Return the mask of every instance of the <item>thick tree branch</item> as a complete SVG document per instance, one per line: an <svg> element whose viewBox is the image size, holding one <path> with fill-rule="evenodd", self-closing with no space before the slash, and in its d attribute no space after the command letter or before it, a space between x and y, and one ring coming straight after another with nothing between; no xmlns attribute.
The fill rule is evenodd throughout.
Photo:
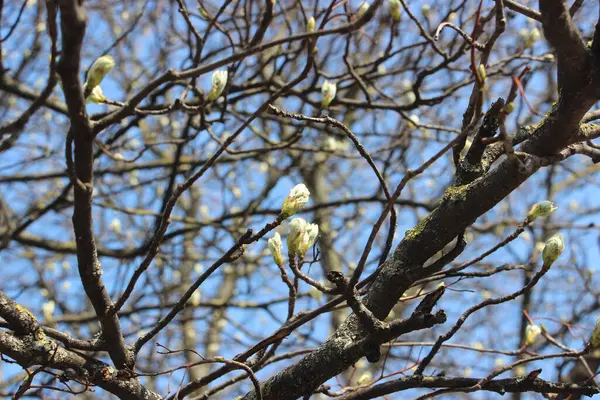
<svg viewBox="0 0 600 400"><path fill-rule="evenodd" d="M546 38L555 49L557 54L558 68L558 76L559 86L565 89L569 89L573 86L573 81L578 81L585 76L589 54L585 44L571 17L566 0L540 0L539 4L542 17L542 22L544 34Z"/></svg>
<svg viewBox="0 0 600 400"><path fill-rule="evenodd" d="M61 0L60 6L62 37L62 54L58 66L58 73L60 74L71 123L69 136L75 138L74 163L77 183L74 190L74 212L72 218L77 248L77 257L80 276L84 289L92 304L102 326L102 334L107 346L108 351L113 361L118 368L132 367L134 363L132 353L126 347L120 328L118 317L110 313L113 304L101 279L102 269L98 258L92 224L93 162L93 135L85 106L81 84L79 79L80 73L81 49L86 26L87 17L84 8L75 0Z"/></svg>

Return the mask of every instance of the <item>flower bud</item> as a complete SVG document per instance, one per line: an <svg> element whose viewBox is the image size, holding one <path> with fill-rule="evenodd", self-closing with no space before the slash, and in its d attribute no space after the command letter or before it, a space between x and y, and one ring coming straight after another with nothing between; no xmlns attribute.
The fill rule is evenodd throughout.
<svg viewBox="0 0 600 400"><path fill-rule="evenodd" d="M368 2L364 1L360 6L357 12L356 17L358 19L360 18L366 13L370 6Z"/></svg>
<svg viewBox="0 0 600 400"><path fill-rule="evenodd" d="M372 377L372 373L367 371L360 376L357 381L358 384L361 385L365 384L371 381Z"/></svg>
<svg viewBox="0 0 600 400"><path fill-rule="evenodd" d="M528 345L532 345L540 334L542 330L541 329L538 325L527 325L525 335L525 343Z"/></svg>
<svg viewBox="0 0 600 400"><path fill-rule="evenodd" d="M279 233L275 232L272 238L268 240L268 247L272 255L274 260L277 265L282 265L284 264L282 255L281 251L282 247L282 242Z"/></svg>
<svg viewBox="0 0 600 400"><path fill-rule="evenodd" d="M511 102L505 105L507 106L504 107L504 111L507 115L512 113L514 111L515 107L515 106L514 102Z"/></svg>
<svg viewBox="0 0 600 400"><path fill-rule="evenodd" d="M311 16L307 23L307 31L309 32L313 32L315 29L316 22L314 16Z"/></svg>
<svg viewBox="0 0 600 400"><path fill-rule="evenodd" d="M121 221L117 218L114 218L109 225L109 227L110 231L116 234L120 234L122 229Z"/></svg>
<svg viewBox="0 0 600 400"><path fill-rule="evenodd" d="M422 13L425 18L429 18L430 14L431 8L430 4L426 3L422 5Z"/></svg>
<svg viewBox="0 0 600 400"><path fill-rule="evenodd" d="M420 125L420 119L417 114L413 114L408 117L409 121L409 125L414 126L416 127L419 123Z"/></svg>
<svg viewBox="0 0 600 400"><path fill-rule="evenodd" d="M307 223L304 227L302 234L299 238L297 245L297 255L303 256L309 248L313 246L315 242L318 235L319 230L317 224L311 224Z"/></svg>
<svg viewBox="0 0 600 400"><path fill-rule="evenodd" d="M546 241L545 246L542 252L542 256L543 262L545 267L550 267L556 260L560 256L564 249L564 242L563 237L559 234L555 234Z"/></svg>
<svg viewBox="0 0 600 400"><path fill-rule="evenodd" d="M592 334L591 343L593 347L599 347L600 345L600 316L597 320Z"/></svg>
<svg viewBox="0 0 600 400"><path fill-rule="evenodd" d="M322 86L322 93L323 97L321 103L322 107L327 108L333 100L335 97L337 89L335 83L331 83L327 80L325 80Z"/></svg>
<svg viewBox="0 0 600 400"><path fill-rule="evenodd" d="M228 74L227 70L218 70L213 73L211 80L211 90L209 91L208 98L209 101L213 101L217 99L222 93L227 83L228 78Z"/></svg>
<svg viewBox="0 0 600 400"><path fill-rule="evenodd" d="M550 215L555 211L556 211L558 207L554 205L551 201L546 200L537 203L532 206L528 213L527 217L530 221L534 221L536 218L540 217L544 218Z"/></svg>
<svg viewBox="0 0 600 400"><path fill-rule="evenodd" d="M102 90L100 86L95 86L92 90L90 95L87 97L86 102L89 103L96 103L96 104L100 103L104 103L106 100L105 96L103 94Z"/></svg>
<svg viewBox="0 0 600 400"><path fill-rule="evenodd" d="M540 37L540 31L536 28L534 28L528 31L525 29L526 30L521 30L521 34L520 32L521 37L525 39L525 48L528 48L532 46Z"/></svg>
<svg viewBox="0 0 600 400"><path fill-rule="evenodd" d="M88 72L87 77L85 84L85 90L91 93L94 88L99 85L104 78L110 71L114 67L115 63L113 57L109 55L105 55L95 60Z"/></svg>
<svg viewBox="0 0 600 400"><path fill-rule="evenodd" d="M308 223L302 218L294 218L289 224L289 229L287 239L288 253L292 255L296 254L299 242L304 232L305 227Z"/></svg>
<svg viewBox="0 0 600 400"><path fill-rule="evenodd" d="M46 320L52 320L55 309L55 302L52 300L49 301L42 304L42 312Z"/></svg>
<svg viewBox="0 0 600 400"><path fill-rule="evenodd" d="M482 84L485 84L487 78L487 74L486 69L484 64L480 64L478 67L478 74Z"/></svg>
<svg viewBox="0 0 600 400"><path fill-rule="evenodd" d="M289 217L293 215L302 207L307 203L309 199L310 193L304 184L298 184L292 188L283 203L282 209L282 213Z"/></svg>
<svg viewBox="0 0 600 400"><path fill-rule="evenodd" d="M401 4L399 0L389 0L389 3L390 13L394 21L396 22L400 21L402 10Z"/></svg>

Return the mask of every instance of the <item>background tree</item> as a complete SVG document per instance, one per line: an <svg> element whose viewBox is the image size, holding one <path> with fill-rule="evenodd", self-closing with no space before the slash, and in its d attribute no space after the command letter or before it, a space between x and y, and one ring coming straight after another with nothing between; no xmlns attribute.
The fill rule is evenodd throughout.
<svg viewBox="0 0 600 400"><path fill-rule="evenodd" d="M598 135L596 103L600 94L600 44L597 2L485 0L405 1L298 1L286 0L162 1L0 1L0 338L1 394L6 397L160 399L250 399L491 398L509 392L515 398L575 398L600 392L594 379L600 360L590 341L600 303L596 272L598 256Z"/></svg>

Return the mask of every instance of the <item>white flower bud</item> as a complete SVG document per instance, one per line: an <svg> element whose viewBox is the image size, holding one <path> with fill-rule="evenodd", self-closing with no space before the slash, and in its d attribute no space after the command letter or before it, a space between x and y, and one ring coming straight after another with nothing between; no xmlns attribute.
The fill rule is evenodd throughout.
<svg viewBox="0 0 600 400"><path fill-rule="evenodd" d="M542 252L542 256L543 262L545 267L550 267L556 260L560 256L564 249L564 242L563 237L559 234L555 234L546 241L545 246Z"/></svg>
<svg viewBox="0 0 600 400"><path fill-rule="evenodd" d="M95 87L99 85L104 78L110 71L114 67L115 63L113 57L109 55L105 55L95 60L88 72L87 77L85 84L86 90L91 92Z"/></svg>
<svg viewBox="0 0 600 400"><path fill-rule="evenodd" d="M337 88L335 83L331 83L327 80L325 80L322 86L322 93L323 97L321 103L322 107L327 108L333 100L334 99L336 94Z"/></svg>
<svg viewBox="0 0 600 400"><path fill-rule="evenodd" d="M272 238L268 240L268 248L272 255L274 260L277 265L282 265L284 264L282 255L281 251L282 247L282 242L279 233L275 232Z"/></svg>
<svg viewBox="0 0 600 400"><path fill-rule="evenodd" d="M227 70L218 70L213 73L211 80L211 90L209 91L208 98L209 101L213 101L217 99L222 93L227 83L228 78L228 74Z"/></svg>
<svg viewBox="0 0 600 400"><path fill-rule="evenodd" d="M420 119L417 115L413 114L408 117L409 121L409 124L415 126L419 124L420 123Z"/></svg>
<svg viewBox="0 0 600 400"><path fill-rule="evenodd" d="M303 256L309 248L313 246L315 242L318 235L319 230L317 224L309 224L307 223L304 228L304 230L297 245L297 253L301 256Z"/></svg>
<svg viewBox="0 0 600 400"><path fill-rule="evenodd" d="M550 215L557 210L558 207L552 202L547 200L544 200L533 205L529 211L527 216L530 221L534 221L538 217L544 218Z"/></svg>
<svg viewBox="0 0 600 400"><path fill-rule="evenodd" d="M389 0L389 3L390 13L394 21L396 22L400 21L402 10L401 4L399 0Z"/></svg>
<svg viewBox="0 0 600 400"><path fill-rule="evenodd" d="M283 203L282 209L282 213L288 217L293 215L302 207L307 203L309 199L310 193L304 184L298 184L293 187L288 195L285 199Z"/></svg>
<svg viewBox="0 0 600 400"><path fill-rule="evenodd" d="M288 233L287 242L288 250L289 254L296 254L298 246L298 244L301 239L304 232L305 227L308 223L302 218L294 218L289 224L289 229Z"/></svg>
<svg viewBox="0 0 600 400"><path fill-rule="evenodd" d="M525 335L525 341L527 345L532 345L540 334L542 330L541 330L540 326L536 325L527 325Z"/></svg>

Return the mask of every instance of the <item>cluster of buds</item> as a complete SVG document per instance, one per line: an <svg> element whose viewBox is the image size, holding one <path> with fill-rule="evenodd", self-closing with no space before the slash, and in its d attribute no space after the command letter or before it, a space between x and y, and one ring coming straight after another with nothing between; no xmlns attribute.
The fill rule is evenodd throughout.
<svg viewBox="0 0 600 400"><path fill-rule="evenodd" d="M86 81L84 85L84 95L86 98L91 97L90 102L101 102L105 100L101 90L98 86L109 72L111 71L115 64L113 57L109 55L104 55L95 60L88 72Z"/></svg>
<svg viewBox="0 0 600 400"><path fill-rule="evenodd" d="M294 218L289 224L289 230L287 239L288 253L291 257L298 256L302 258L309 248L313 246L317 238L319 230L317 224L311 224L302 218ZM282 208L282 215L287 218L293 215L303 206L309 201L310 193L304 184L298 184L292 188L289 194L284 200ZM281 266L284 262L282 254L282 241L279 233L274 233L273 237L268 240L268 248L276 264Z"/></svg>
<svg viewBox="0 0 600 400"><path fill-rule="evenodd" d="M529 211L527 217L531 223L537 218L540 217L544 218L550 215L556 211L558 207L552 202L547 200L544 200L533 205Z"/></svg>
<svg viewBox="0 0 600 400"><path fill-rule="evenodd" d="M399 22L400 21L402 9L401 4L399 0L389 0L389 5L390 13L392 17L395 22Z"/></svg>
<svg viewBox="0 0 600 400"><path fill-rule="evenodd" d="M525 41L525 47L526 49L532 46L536 41L540 39L541 35L539 30L538 28L534 28L530 30L525 28L521 30L519 34L521 38Z"/></svg>
<svg viewBox="0 0 600 400"><path fill-rule="evenodd" d="M318 225L309 223L302 218L295 218L290 222L287 239L288 253L291 257L297 256L303 258L308 249L314 245L318 236L319 230ZM282 266L284 263L282 252L282 247L283 247L280 235L276 232L271 239L268 240L268 248L272 256L274 261L277 265Z"/></svg>
<svg viewBox="0 0 600 400"><path fill-rule="evenodd" d="M211 88L208 94L208 100L212 102L218 98L221 95L227 84L228 74L227 70L219 70L214 72L211 78Z"/></svg>
<svg viewBox="0 0 600 400"><path fill-rule="evenodd" d="M335 83L331 83L327 80L325 80L322 86L322 96L323 96L321 104L323 108L327 108L333 100L334 99L336 94L337 88Z"/></svg>
<svg viewBox="0 0 600 400"><path fill-rule="evenodd" d="M558 234L555 234L546 241L545 246L542 252L542 257L545 268L549 268L564 251L564 241L562 235Z"/></svg>

